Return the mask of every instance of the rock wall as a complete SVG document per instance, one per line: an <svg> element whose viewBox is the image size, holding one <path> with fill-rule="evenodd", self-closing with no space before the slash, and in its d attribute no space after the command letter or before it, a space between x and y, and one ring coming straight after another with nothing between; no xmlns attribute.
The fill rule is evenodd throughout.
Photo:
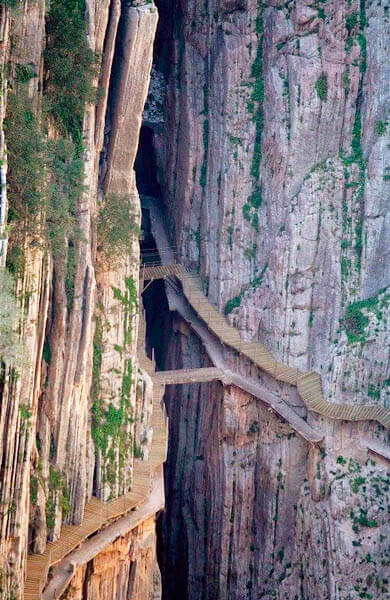
<svg viewBox="0 0 390 600"><path fill-rule="evenodd" d="M39 223L32 235L23 237L24 269L16 274L16 294L21 313L18 334L26 356L25 362L15 368L2 362L0 381L1 476L0 553L0 597L10 599L23 598L26 551L44 552L47 541L57 539L64 523L81 523L86 502L94 495L104 500L115 498L131 489L134 456L147 458L152 404L151 380L138 366L136 353L139 255L137 226L140 220L140 205L133 174L133 169L143 109L148 89L154 38L158 14L152 2L131 2L128 6L116 0L85 3L86 41L97 58L93 84L101 87L95 102L86 102L82 127L83 186L73 213L75 241L65 238L66 252L52 255L45 228L45 208L41 209ZM7 87L19 97L26 92L33 120L42 124L45 148L64 134L51 117L46 87L51 75L47 70L45 48L53 43L45 34L50 14L44 2L26 1L2 4L0 13L2 37L1 50L2 80L1 119L7 112ZM110 248L103 249L98 229L99 215L112 196L129 203L128 222L133 224L127 239L126 251L111 257ZM128 543L133 548L125 561L125 545L122 550L123 572L129 571L130 562L138 561L151 576L136 575L135 584L138 595L152 588L153 571L157 569L154 552L154 524L145 524L146 532L137 533L141 541L134 546L131 533ZM14 248L22 226L5 228L7 208L11 217L16 213L10 197L7 205L3 185L1 201L1 269L4 263L6 246ZM14 173L10 163L7 176L12 185ZM7 174L5 159L2 163L2 178ZM3 156L6 149L3 132L1 140Z"/></svg>
<svg viewBox="0 0 390 600"><path fill-rule="evenodd" d="M158 3L161 14L156 70L165 77L167 97L164 126L154 134L158 171L172 238L182 263L200 270L208 296L248 338L260 339L286 365L320 371L325 398L330 401L387 405L389 389L389 342L386 336L389 314L389 272L386 257L389 229L387 158L389 129L386 49L389 43L389 14L384 3L354 0L315 2L297 1L211 0L206 4L185 0L174 3ZM328 421L309 413L308 420L325 433L322 451L312 450L252 399L233 389L212 385L171 390L166 397L172 438L166 477L168 505L163 524L162 562L165 598L327 598L390 597L386 574L387 552L385 516L389 501L388 466L364 450L364 438L389 441L388 433L372 423L353 424ZM176 334L169 344L164 363L170 368L208 363L193 336ZM250 367L227 351L227 357L244 373ZM270 388L288 394L288 387L269 381Z"/></svg>
<svg viewBox="0 0 390 600"><path fill-rule="evenodd" d="M156 544L155 521L153 518L146 521L140 526L125 536L118 539L84 567L77 570L61 600L110 600L114 598L120 600L159 600L161 596L161 579L156 559Z"/></svg>

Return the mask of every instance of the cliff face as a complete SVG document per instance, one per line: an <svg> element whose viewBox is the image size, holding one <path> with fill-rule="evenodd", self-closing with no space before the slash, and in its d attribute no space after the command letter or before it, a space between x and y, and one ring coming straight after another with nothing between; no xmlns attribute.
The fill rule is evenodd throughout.
<svg viewBox="0 0 390 600"><path fill-rule="evenodd" d="M387 405L389 389L388 295L389 267L386 257L389 239L388 180L386 165L388 138L388 8L381 3L349 1L305 2L209 1L207 5L189 0L167 5L161 1L157 69L165 74L167 99L164 126L154 134L158 171L172 236L181 261L191 268L199 268L208 296L248 338L260 339L283 362L300 369L315 369L321 374L324 397L331 402ZM172 439L166 475L168 506L163 522L162 564L166 598L325 598L390 597L386 576L388 545L383 537L389 501L387 464L366 453L364 438L388 441L388 432L371 422L355 424L324 419L310 413L306 418L325 434L322 451L315 450L290 432L256 400L235 389L212 384L171 390L166 396ZM193 335L183 335L178 328L164 357L167 368L208 364ZM300 403L289 387L256 373L268 386L296 405ZM243 373L254 373L247 364L226 350L226 360Z"/></svg>
<svg viewBox="0 0 390 600"><path fill-rule="evenodd" d="M155 0L81 0L51 0L50 5L32 0L4 0L0 7L0 148L1 154L0 235L0 473L0 596L9 600L36 599L35 587L47 583L44 600L54 595L70 600L151 599L173 599L285 600L389 598L389 432L374 421L334 421L307 410L295 387L280 381L225 345L221 351L227 368L258 381L324 437L320 445L310 444L263 402L228 382L169 386L164 398L170 419L170 445L165 477L167 501L156 544L155 513L162 507L161 464L165 442L159 388L153 390L153 363L143 352L143 336L160 369L212 367L212 355L195 331L191 312L186 324L168 301L181 289L178 281L152 283L139 306L139 239L143 212L141 243L147 259L156 258L152 207L161 204L172 246L162 251L200 274L207 297L247 339L261 340L277 359L301 371L316 370L321 376L323 397L330 403L387 406L390 389L388 324L389 316L389 130L389 5L365 0ZM47 570L66 534L70 545L53 572ZM142 509L140 488L150 488L152 470L158 467L152 492ZM44 572L25 569L28 550L30 565L46 564ZM121 508L130 490L135 499L130 509ZM104 520L103 511L117 498L112 514ZM367 450L374 443L381 448L379 455ZM78 539L70 525L80 525ZM145 307L147 323L138 316Z"/></svg>
<svg viewBox="0 0 390 600"><path fill-rule="evenodd" d="M153 3L135 2L125 6L115 0L108 2L52 2L48 8L41 2L2 3L1 12L2 48L2 174L4 180L8 150L8 203L3 184L1 207L2 265L5 261L8 241L7 268L15 274L16 301L21 313L17 332L24 357L14 366L8 355L3 355L0 388L1 421L1 513L0 517L1 597L22 599L27 550L43 553L48 540L56 541L64 523L77 524L83 522L85 504L94 496L108 501L131 490L134 459L147 459L152 403L150 379L138 365L136 350L138 319L138 236L140 205L133 174L141 119L148 88L157 13ZM119 239L110 237L118 222L118 212L128 223L128 231ZM139 560L148 566L155 563L154 554L143 550L141 534ZM138 550L134 547L125 564L138 560ZM142 594L143 578L137 576L137 592ZM145 579L145 589L152 586Z"/></svg>

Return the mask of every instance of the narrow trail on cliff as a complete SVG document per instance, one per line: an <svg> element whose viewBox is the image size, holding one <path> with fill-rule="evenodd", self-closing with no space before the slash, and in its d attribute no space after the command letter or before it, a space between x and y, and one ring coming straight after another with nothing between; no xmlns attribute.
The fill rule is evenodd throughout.
<svg viewBox="0 0 390 600"><path fill-rule="evenodd" d="M170 248L169 241L164 224L163 216L156 200L151 197L143 197L143 205L149 209L151 230L160 253L162 267L144 267L141 277L145 280L149 280L176 276L182 283L183 293L178 292L177 286L166 285L166 292L170 311L177 311L199 336L215 366L224 372L223 384L228 382L246 391L268 404L281 416L288 421L295 430L307 440L314 443L322 441L323 436L312 428L284 401L251 378L234 373L226 366L223 354L223 345L226 345L248 358L257 366L278 380L296 387L307 409L329 418L349 421L376 420L386 428L390 428L390 410L376 405L352 405L328 402L323 398L320 374L313 372L302 372L277 361L261 342L246 342L242 340L238 331L229 325L225 319L203 293L202 283L196 274L187 273L185 269L176 263L174 253Z"/></svg>

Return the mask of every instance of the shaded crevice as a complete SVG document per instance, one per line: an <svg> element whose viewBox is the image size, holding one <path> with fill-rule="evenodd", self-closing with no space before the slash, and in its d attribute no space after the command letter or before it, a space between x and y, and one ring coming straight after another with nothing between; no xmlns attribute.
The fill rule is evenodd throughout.
<svg viewBox="0 0 390 600"><path fill-rule="evenodd" d="M136 178L137 188L140 195L151 196L161 199L162 195L160 186L157 179L157 169L155 153L153 143L154 132L150 127L143 125L141 128L138 151L135 163Z"/></svg>

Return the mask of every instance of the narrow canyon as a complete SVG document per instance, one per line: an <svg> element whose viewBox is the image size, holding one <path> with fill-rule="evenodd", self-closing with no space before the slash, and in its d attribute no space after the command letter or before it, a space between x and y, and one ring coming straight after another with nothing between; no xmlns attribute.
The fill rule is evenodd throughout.
<svg viewBox="0 0 390 600"><path fill-rule="evenodd" d="M390 0L0 0L0 504L0 600L390 600L390 84Z"/></svg>

